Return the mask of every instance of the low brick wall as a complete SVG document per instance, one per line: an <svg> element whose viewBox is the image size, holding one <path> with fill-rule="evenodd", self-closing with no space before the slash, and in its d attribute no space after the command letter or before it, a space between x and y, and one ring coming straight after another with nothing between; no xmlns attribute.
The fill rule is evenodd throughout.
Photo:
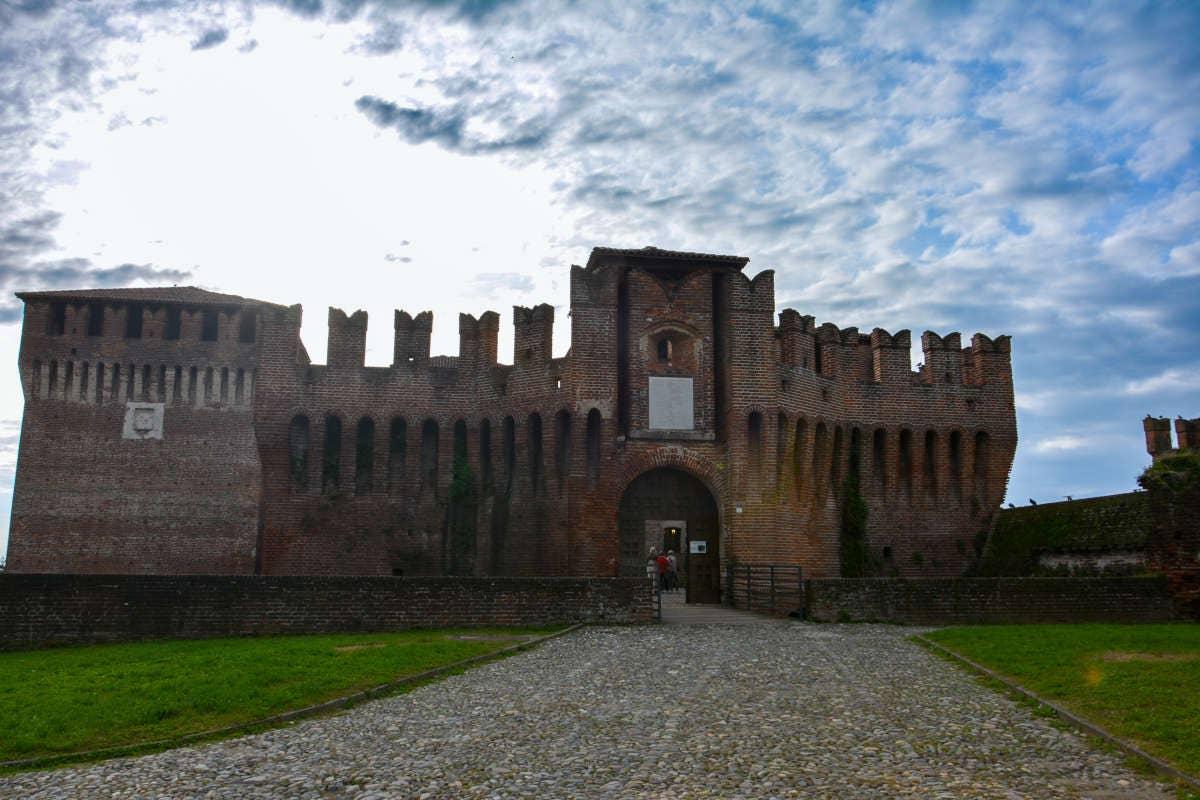
<svg viewBox="0 0 1200 800"><path fill-rule="evenodd" d="M1171 600L1164 577L1103 577L1097 578L841 579L815 579L806 581L806 613L809 619L826 622L881 622L936 625L1059 622L1162 622L1172 618Z"/></svg>
<svg viewBox="0 0 1200 800"><path fill-rule="evenodd" d="M544 625L589 622L635 623L652 621L655 602L651 582L643 578L445 578L51 575L0 574L0 649L18 649L58 643L112 641L153 638L181 638L399 630L414 627Z"/></svg>

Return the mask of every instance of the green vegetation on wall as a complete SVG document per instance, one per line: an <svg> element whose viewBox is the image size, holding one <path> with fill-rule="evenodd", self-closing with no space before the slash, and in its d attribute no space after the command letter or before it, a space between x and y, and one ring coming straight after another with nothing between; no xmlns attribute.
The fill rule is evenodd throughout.
<svg viewBox="0 0 1200 800"><path fill-rule="evenodd" d="M868 513L868 505L860 494L857 470L851 470L843 486L843 502L841 516L841 575L848 578L871 577L879 574L879 565L873 557L866 540Z"/></svg>
<svg viewBox="0 0 1200 800"><path fill-rule="evenodd" d="M1040 552L1068 551L1072 552L1141 551L1145 549L1151 526L1149 507L1144 493L1129 493L1089 499L1004 510L998 514L995 530L972 574L980 577L1031 576L1050 573L1038 566L1037 557Z"/></svg>
<svg viewBox="0 0 1200 800"><path fill-rule="evenodd" d="M1138 479L1138 483L1147 491L1161 490L1169 494L1178 494L1200 484L1200 451L1192 450L1183 450L1161 458L1145 470Z"/></svg>

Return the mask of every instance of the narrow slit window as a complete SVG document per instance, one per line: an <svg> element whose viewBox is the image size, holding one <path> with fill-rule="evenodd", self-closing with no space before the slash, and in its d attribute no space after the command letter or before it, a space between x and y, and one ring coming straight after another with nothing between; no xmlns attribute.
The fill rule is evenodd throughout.
<svg viewBox="0 0 1200 800"><path fill-rule="evenodd" d="M957 501L962 501L962 436L960 431L955 430L951 432L949 439L949 447L950 489L952 497Z"/></svg>
<svg viewBox="0 0 1200 800"><path fill-rule="evenodd" d="M252 311L244 309L241 313L239 321L239 330L238 339L239 343L248 344L254 343L256 338L256 316Z"/></svg>
<svg viewBox="0 0 1200 800"><path fill-rule="evenodd" d="M47 335L52 336L61 336L65 334L66 306L65 302L55 302L50 304L48 320L47 321Z"/></svg>
<svg viewBox="0 0 1200 800"><path fill-rule="evenodd" d="M990 458L989 448L990 450L989 435L985 432L978 432L975 437L973 468L973 479L976 493L982 502L987 499L988 489L988 466Z"/></svg>
<svg viewBox="0 0 1200 800"><path fill-rule="evenodd" d="M391 421L389 433L389 454L388 469L389 491L395 492L401 487L404 478L407 447L407 428L406 421L398 416Z"/></svg>
<svg viewBox="0 0 1200 800"><path fill-rule="evenodd" d="M836 493L840 492L842 488L841 484L842 476L843 442L844 434L841 426L835 426L834 431L830 467L830 477L832 490Z"/></svg>
<svg viewBox="0 0 1200 800"><path fill-rule="evenodd" d="M438 488L439 458L439 425L434 419L426 419L422 425L421 438L421 481L422 489L436 493Z"/></svg>
<svg viewBox="0 0 1200 800"><path fill-rule="evenodd" d="M342 423L341 418L335 415L327 415L325 419L322 464L322 492L336 492L340 485Z"/></svg>
<svg viewBox="0 0 1200 800"><path fill-rule="evenodd" d="M749 415L747 423L747 447L751 470L754 475L761 475L762 457L762 414L756 411Z"/></svg>
<svg viewBox="0 0 1200 800"><path fill-rule="evenodd" d="M176 340L180 339L181 333L181 308L172 306L166 309L166 320L164 332L164 340Z"/></svg>
<svg viewBox="0 0 1200 800"><path fill-rule="evenodd" d="M926 432L924 442L923 467L923 480L925 493L928 498L936 500L938 496L938 490L936 468L937 433L931 430Z"/></svg>
<svg viewBox="0 0 1200 800"><path fill-rule="evenodd" d="M202 328L201 335L202 341L214 342L218 340L219 326L219 322L218 311L214 309L204 309L202 312Z"/></svg>
<svg viewBox="0 0 1200 800"><path fill-rule="evenodd" d="M309 432L310 427L308 417L301 414L293 417L289 427L289 470L293 484L302 489L308 486Z"/></svg>
<svg viewBox="0 0 1200 800"><path fill-rule="evenodd" d="M787 445L787 438L789 427L786 415L780 413L777 417L776 448L776 479L777 483L782 482L786 463Z"/></svg>
<svg viewBox="0 0 1200 800"><path fill-rule="evenodd" d="M571 443L571 418L569 412L563 410L556 413L555 426L556 467L560 495L564 491L569 477L570 469Z"/></svg>
<svg viewBox="0 0 1200 800"><path fill-rule="evenodd" d="M482 488L485 495L491 495L494 491L494 473L492 461L492 449L490 420L485 418L480 423L479 445Z"/></svg>
<svg viewBox="0 0 1200 800"><path fill-rule="evenodd" d="M366 495L373 492L374 444L375 428L373 420L369 417L364 417L359 420L357 428L356 447L355 493L359 495Z"/></svg>
<svg viewBox="0 0 1200 800"><path fill-rule="evenodd" d="M544 484L543 469L543 442L542 421L540 415L535 412L528 417L528 433L529 471L531 486L535 493L541 490Z"/></svg>
<svg viewBox="0 0 1200 800"><path fill-rule="evenodd" d="M586 436L587 478L589 485L594 487L598 481L600 471L601 451L601 415L598 409L593 408L587 413Z"/></svg>
<svg viewBox="0 0 1200 800"><path fill-rule="evenodd" d="M506 494L510 496L515 483L516 471L515 421L512 416L507 416L503 422L502 441L503 460L505 470Z"/></svg>
<svg viewBox="0 0 1200 800"><path fill-rule="evenodd" d="M912 432L908 430L902 430L900 434L898 454L898 465L897 470L900 489L907 501L912 502Z"/></svg>
<svg viewBox="0 0 1200 800"><path fill-rule="evenodd" d="M138 339L142 338L143 334L143 307L139 304L131 304L127 306L126 313L125 338Z"/></svg>
<svg viewBox="0 0 1200 800"><path fill-rule="evenodd" d="M97 337L103 335L103 324L104 304L92 302L88 306L88 318L87 335L90 337Z"/></svg>
<svg viewBox="0 0 1200 800"><path fill-rule="evenodd" d="M802 500L804 487L803 476L805 451L806 421L801 417L797 422L795 428L795 438L793 448L793 478L795 486L795 497Z"/></svg>
<svg viewBox="0 0 1200 800"><path fill-rule="evenodd" d="M882 428L878 428L873 432L872 455L872 468L877 488L881 493L885 488L886 482L886 431Z"/></svg>

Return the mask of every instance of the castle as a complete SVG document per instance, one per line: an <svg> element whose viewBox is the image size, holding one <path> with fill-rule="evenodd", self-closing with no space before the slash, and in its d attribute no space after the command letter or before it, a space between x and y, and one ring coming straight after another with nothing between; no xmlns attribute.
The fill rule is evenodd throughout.
<svg viewBox="0 0 1200 800"><path fill-rule="evenodd" d="M188 287L26 292L19 367L26 400L15 488L8 567L12 572L405 575L641 575L651 546L680 552L692 600L719 600L727 564L800 564L806 576L837 576L843 568L843 504L861 497L868 514L860 548L878 574L929 576L961 575L983 545L1005 491L1017 439L1008 337L923 334L924 365L911 370L909 331L859 333L786 310L775 321L774 272L744 275L747 258L661 250L594 248L586 267L571 267L570 350L552 358L553 307L514 308L514 363L497 363L498 314L459 315L459 356L430 356L431 314L396 311L393 365L364 367L367 314L329 309L327 365L312 365L300 338L301 309Z"/></svg>

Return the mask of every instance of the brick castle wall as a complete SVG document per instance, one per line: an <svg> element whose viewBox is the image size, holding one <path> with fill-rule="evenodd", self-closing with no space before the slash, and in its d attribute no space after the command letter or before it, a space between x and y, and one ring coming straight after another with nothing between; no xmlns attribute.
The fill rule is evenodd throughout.
<svg viewBox="0 0 1200 800"><path fill-rule="evenodd" d="M652 621L655 606L651 581L644 579L510 578L419 578L72 575L24 575L0 574L0 649L17 649L43 645L156 638L183 638L393 631L416 627L563 625L579 622L640 623Z"/></svg>
<svg viewBox="0 0 1200 800"><path fill-rule="evenodd" d="M204 341L202 308L179 308L177 338L167 338L167 307L103 302L65 306L58 331L52 325L50 304L27 304L22 341L21 375L26 397L14 495L7 569L17 572L253 573L256 561L261 472L251 410L258 357L256 345L238 342L242 308L212 308L214 340ZM124 438L129 404L163 405L162 438ZM127 318L136 312L142 320L139 338L126 337Z"/></svg>
<svg viewBox="0 0 1200 800"><path fill-rule="evenodd" d="M1172 619L1172 608L1166 580L1161 577L1103 577L1099 578L971 578L949 579L828 579L806 580L806 612L809 619L824 622L880 622L921 625L945 625L1101 622L1160 622Z"/></svg>
<svg viewBox="0 0 1200 800"><path fill-rule="evenodd" d="M958 334L922 336L925 366L911 369L909 332L862 334L786 310L775 319L774 273L767 270L750 279L737 257L596 248L587 267L571 267L571 350L561 359L551 355L554 307L515 308L512 364L499 363L497 314L459 315L459 356L430 356L431 313L396 312L393 365L364 367L367 315L330 309L328 364L311 365L299 337L301 309L234 298L218 342L203 341L201 317L224 301L163 295L137 339L119 333L119 318L97 338L84 334L89 293L27 294L21 360L28 409L18 471L10 568L15 571L259 572L278 575L616 575L622 571L618 530L622 497L633 480L650 469L666 466L693 474L714 498L721 532L712 542L723 561L800 564L811 577L839 575L839 521L846 477L855 469L868 507L867 547L886 575L931 576L961 575L986 539L1004 492L1017 440L1007 337L976 336L963 348ZM109 416L81 412L71 390L44 390L46 369L86 351L88 360L134 364L134 394L146 363L174 397L174 372L245 370L250 404L169 402L161 442L122 442L115 412L126 402L118 392ZM695 427L686 431L651 430L648 382L653 376L692 379ZM200 526L223 501L236 521L230 530ZM186 322L179 340L165 340L166 315L182 307ZM252 345L232 336L248 313L257 319ZM128 445L147 468L135 473L115 455ZM87 460L72 459L61 438L87 442ZM215 554L208 563L182 554L187 543ZM127 489L132 501L124 517L109 510ZM109 314L123 314L135 304L112 301ZM77 480L77 497L64 506L61 496ZM86 545L102 528L104 545ZM51 324L65 307L66 327Z"/></svg>

